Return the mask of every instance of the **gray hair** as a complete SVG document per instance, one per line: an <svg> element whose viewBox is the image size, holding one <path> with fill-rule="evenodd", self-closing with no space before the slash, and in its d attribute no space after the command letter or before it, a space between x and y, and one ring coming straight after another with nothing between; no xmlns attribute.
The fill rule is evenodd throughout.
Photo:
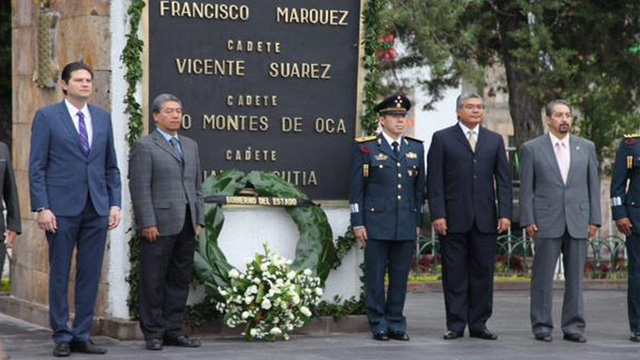
<svg viewBox="0 0 640 360"><path fill-rule="evenodd" d="M174 95L166 93L164 93L155 97L152 103L152 113L155 114L159 114L161 109L165 102L174 101L179 103L182 104L181 100L179 99Z"/></svg>
<svg viewBox="0 0 640 360"><path fill-rule="evenodd" d="M551 117L553 114L553 110L556 105L564 105L568 107L572 115L573 110L569 102L563 99L557 99L552 101L551 101L547 104L545 108L545 112L547 117Z"/></svg>
<svg viewBox="0 0 640 360"><path fill-rule="evenodd" d="M479 94L475 93L462 93L457 97L456 102L456 110L461 110L463 107L465 101L472 98L480 99L483 103L484 105L484 101L483 99Z"/></svg>

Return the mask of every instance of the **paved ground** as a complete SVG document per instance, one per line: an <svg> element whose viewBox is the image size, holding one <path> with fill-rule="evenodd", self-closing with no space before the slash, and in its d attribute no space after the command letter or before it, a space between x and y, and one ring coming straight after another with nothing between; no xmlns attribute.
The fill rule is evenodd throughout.
<svg viewBox="0 0 640 360"><path fill-rule="evenodd" d="M288 342L269 343L261 342L248 343L239 338L224 338L212 337L203 339L203 347L196 349L167 348L159 353L143 350L141 341L117 341L107 338L95 338L96 343L109 349L105 356L87 356L72 354L71 359L127 359L158 360L167 359L209 359L320 360L329 359L333 360L418 359L460 359L471 360L556 359L563 360L640 359L640 343L633 343L628 340L628 326L626 318L626 293L622 291L586 291L587 323L587 344L575 344L562 340L562 334L557 328L554 333L554 341L548 344L535 341L531 335L528 317L529 296L527 291L496 291L494 302L494 314L488 327L501 336L497 342L466 338L450 341L442 340L441 336L444 331L444 307L441 292L409 293L406 312L409 320L410 343L392 341L385 343L372 341L369 334L332 335L328 337L296 335ZM11 359L40 359L51 358L52 347L49 331L0 314L0 339ZM556 292L554 299L554 309L556 324L559 320L562 292Z"/></svg>

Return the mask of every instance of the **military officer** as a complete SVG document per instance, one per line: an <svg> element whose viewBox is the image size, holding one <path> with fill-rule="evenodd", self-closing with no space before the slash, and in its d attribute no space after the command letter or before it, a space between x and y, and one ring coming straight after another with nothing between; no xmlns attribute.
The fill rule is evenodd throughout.
<svg viewBox="0 0 640 360"><path fill-rule="evenodd" d="M404 135L410 102L404 95L392 95L381 102L374 108L379 114L379 120L382 130L379 135L357 139L353 147L350 190L351 223L357 240L365 247L365 269L366 303L369 325L375 340L384 341L391 339L409 341L406 331L406 320L403 313L407 283L415 241L422 223L425 182L424 149L422 142ZM385 299L384 283L387 272L389 276L387 295Z"/></svg>
<svg viewBox="0 0 640 360"><path fill-rule="evenodd" d="M626 244L628 255L628 314L631 333L630 340L636 342L640 342L640 134L627 135L621 143L617 153L610 187L612 214L618 230L626 236Z"/></svg>

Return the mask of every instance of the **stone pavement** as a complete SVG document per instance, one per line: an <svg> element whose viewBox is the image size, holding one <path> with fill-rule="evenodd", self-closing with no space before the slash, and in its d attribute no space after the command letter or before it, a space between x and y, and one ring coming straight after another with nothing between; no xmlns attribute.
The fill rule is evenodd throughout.
<svg viewBox="0 0 640 360"><path fill-rule="evenodd" d="M109 349L105 356L72 354L70 359L93 359L97 360L126 359L159 360L166 359L211 359L318 360L329 359L333 360L418 359L450 360L459 359L471 360L530 359L588 360L613 359L617 360L640 359L640 344L628 341L628 325L626 317L626 291L612 291L590 290L585 292L585 303L587 311L587 344L577 344L564 341L560 331L556 326L553 343L536 342L531 335L528 316L529 298L528 291L497 291L494 297L494 314L488 325L490 329L500 336L499 340L493 341L465 338L446 342L441 337L445 329L443 296L441 292L435 291L416 292L408 294L406 311L411 339L408 343L393 341L385 343L373 341L368 333L339 334L328 336L316 336L294 335L290 341L273 343L259 342L248 343L239 338L205 337L201 348L193 349L166 348L160 352L144 351L142 341L117 341L103 337L94 338L96 343ZM0 339L11 359L42 359L51 358L52 347L49 331L0 314ZM557 290L554 295L554 319L558 325L563 292Z"/></svg>

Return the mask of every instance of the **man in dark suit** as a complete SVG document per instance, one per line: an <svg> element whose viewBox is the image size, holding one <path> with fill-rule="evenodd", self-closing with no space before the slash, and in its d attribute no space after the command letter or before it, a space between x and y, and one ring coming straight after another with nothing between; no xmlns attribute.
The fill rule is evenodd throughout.
<svg viewBox="0 0 640 360"><path fill-rule="evenodd" d="M477 94L461 94L456 101L458 124L434 133L428 154L427 167L427 192L433 228L439 235L442 258L443 272L442 280L445 300L447 329L443 339L450 340L462 337L467 326L471 337L494 340L498 337L487 329L486 324L492 313L493 287L497 234L509 230L512 210L512 177L501 135L481 127L484 116L484 106L482 98ZM498 203L496 212L496 198Z"/></svg>
<svg viewBox="0 0 640 360"><path fill-rule="evenodd" d="M0 234L3 234L4 239L0 243L0 278L2 278L6 254L6 249L12 247L17 235L21 233L21 224L19 200L9 149L5 143L0 142L0 190L2 193L2 200L4 200L4 208L0 199L0 212L6 208L6 225L4 219L0 219Z"/></svg>
<svg viewBox="0 0 640 360"><path fill-rule="evenodd" d="M351 222L356 238L365 248L365 267L366 305L370 329L375 340L385 341L391 339L409 341L406 331L406 320L403 314L407 283L415 242L422 224L424 195L424 148L422 142L404 135L407 113L411 105L408 99L401 95L393 95L376 106L382 131L379 135L358 139L353 147L350 190ZM387 272L390 277L385 301L384 283Z"/></svg>
<svg viewBox="0 0 640 360"><path fill-rule="evenodd" d="M32 130L29 174L30 182L31 210L37 212L37 225L45 231L49 247L50 274L49 279L49 297L50 319L55 345L54 356L68 356L70 351L86 353L103 354L106 350L95 346L89 339L100 278L107 231L118 226L120 219L121 191L120 173L118 169L110 114L103 109L87 104L92 92L93 71L83 62L74 62L65 66L61 74L60 84L66 98L61 102L38 110L33 121ZM73 327L69 329L68 284L73 249L76 248L75 316Z"/></svg>
<svg viewBox="0 0 640 360"><path fill-rule="evenodd" d="M612 214L618 230L626 236L626 242L628 261L628 299L627 297L629 323L631 332L630 341L640 342L640 134L627 135L621 143L617 153L610 187Z"/></svg>
<svg viewBox="0 0 640 360"><path fill-rule="evenodd" d="M149 135L140 140L133 149L130 160L130 189L135 217L143 238L141 250L140 324L148 350L161 350L164 346L199 347L200 341L188 338L183 332L183 316L188 295L197 236L204 227L204 201L202 189L202 176L197 142L178 134L182 121L182 102L171 94L160 94L152 102L152 112L157 128Z"/></svg>
<svg viewBox="0 0 640 360"><path fill-rule="evenodd" d="M584 335L585 322L582 290L588 238L594 236L601 223L600 192L597 158L593 142L570 134L572 122L572 109L565 100L554 100L545 107L549 132L525 143L522 148L522 166L520 196L520 224L535 241L535 251L532 272L530 316L535 340L546 342L552 341L553 320L552 313L553 276L558 258L562 251L566 280L562 316L562 329L565 340L582 343L586 342Z"/></svg>

